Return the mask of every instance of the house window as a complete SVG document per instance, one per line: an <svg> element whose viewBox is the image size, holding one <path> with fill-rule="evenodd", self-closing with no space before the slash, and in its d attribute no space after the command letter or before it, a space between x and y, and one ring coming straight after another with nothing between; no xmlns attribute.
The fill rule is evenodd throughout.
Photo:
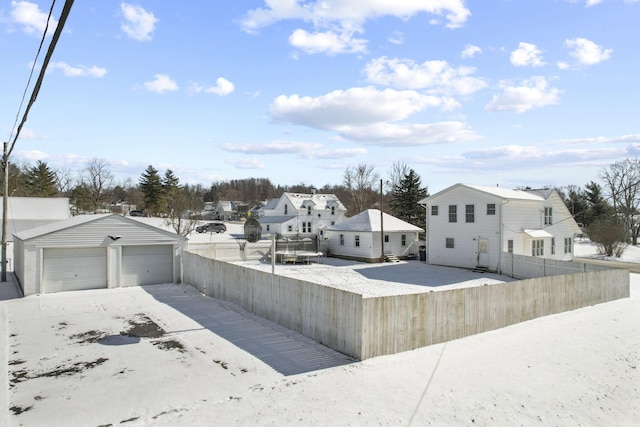
<svg viewBox="0 0 640 427"><path fill-rule="evenodd" d="M335 221L331 221L331 225L335 225Z"/></svg>
<svg viewBox="0 0 640 427"><path fill-rule="evenodd" d="M266 230L267 232L270 231L270 226L268 223L266 226Z"/></svg>
<svg viewBox="0 0 640 427"><path fill-rule="evenodd" d="M545 207L544 210L544 224L547 225L551 225L553 224L552 219L552 208L550 207Z"/></svg>
<svg viewBox="0 0 640 427"><path fill-rule="evenodd" d="M449 205L449 222L452 223L456 223L457 221L457 205Z"/></svg>
<svg viewBox="0 0 640 427"><path fill-rule="evenodd" d="M386 234L384 236L384 241L385 243L389 243L389 236L390 235Z"/></svg>
<svg viewBox="0 0 640 427"><path fill-rule="evenodd" d="M570 237L564 239L564 253L572 253L572 240L574 240Z"/></svg>
<svg viewBox="0 0 640 427"><path fill-rule="evenodd" d="M288 206L286 203L284 206L284 214L287 215L288 213Z"/></svg>
<svg viewBox="0 0 640 427"><path fill-rule="evenodd" d="M402 235L401 236L401 246L406 246L406 235L404 234Z"/></svg>
<svg viewBox="0 0 640 427"><path fill-rule="evenodd" d="M288 232L292 232L293 230L292 225L288 225L287 228Z"/></svg>
<svg viewBox="0 0 640 427"><path fill-rule="evenodd" d="M446 238L445 247L448 248L454 248L454 238Z"/></svg>
<svg viewBox="0 0 640 427"><path fill-rule="evenodd" d="M307 232L310 233L312 232L312 224L309 220L309 222L307 222Z"/></svg>
<svg viewBox="0 0 640 427"><path fill-rule="evenodd" d="M311 232L310 228L311 224L310 222L308 223L303 221L302 225L303 227L303 233Z"/></svg>
<svg viewBox="0 0 640 427"><path fill-rule="evenodd" d="M465 219L466 223L474 223L475 221L475 212L474 205L466 205L465 208Z"/></svg>
<svg viewBox="0 0 640 427"><path fill-rule="evenodd" d="M487 204L487 215L495 215L496 211L496 205L493 203L489 204Z"/></svg>
<svg viewBox="0 0 640 427"><path fill-rule="evenodd" d="M360 237L361 236L357 235L355 237L355 246L358 247L360 246Z"/></svg>
<svg viewBox="0 0 640 427"><path fill-rule="evenodd" d="M513 247L514 241L511 239L507 241L507 249L508 253L513 253Z"/></svg>
<svg viewBox="0 0 640 427"><path fill-rule="evenodd" d="M313 207L309 206L307 208L307 215L311 215L312 214L311 210L312 212L312 208Z"/></svg>
<svg viewBox="0 0 640 427"><path fill-rule="evenodd" d="M334 215L335 213L335 208L333 205L331 208L331 215Z"/></svg>
<svg viewBox="0 0 640 427"><path fill-rule="evenodd" d="M551 254L554 255L555 253L555 239L553 236L551 239Z"/></svg>
<svg viewBox="0 0 640 427"><path fill-rule="evenodd" d="M436 205L432 206L431 207L431 215L433 216L437 216L438 214L438 206Z"/></svg>
<svg viewBox="0 0 640 427"><path fill-rule="evenodd" d="M532 243L532 256L544 256L544 240L540 239L538 240L533 240Z"/></svg>
<svg viewBox="0 0 640 427"><path fill-rule="evenodd" d="M344 238L344 234L340 234L340 245L343 246L344 246L345 239Z"/></svg>

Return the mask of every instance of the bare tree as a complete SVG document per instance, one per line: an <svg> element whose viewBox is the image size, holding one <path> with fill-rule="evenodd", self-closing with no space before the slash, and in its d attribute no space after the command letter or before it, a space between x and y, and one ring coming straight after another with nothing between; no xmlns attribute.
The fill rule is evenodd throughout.
<svg viewBox="0 0 640 427"><path fill-rule="evenodd" d="M608 169L604 169L601 173L601 177L605 183L605 188L608 193L613 205L616 218L620 219L633 244L637 244L638 236L640 232L640 225L638 222L638 217L640 213L640 162L636 159L625 159L625 160L613 163Z"/></svg>
<svg viewBox="0 0 640 427"><path fill-rule="evenodd" d="M393 192L395 188L400 186L401 181L409 174L410 169L406 163L402 161L395 161L392 165L388 171L387 174L386 188L387 192Z"/></svg>
<svg viewBox="0 0 640 427"><path fill-rule="evenodd" d="M69 169L57 168L53 170L55 177L55 182L58 192L63 195L69 196L73 188L74 178L73 178Z"/></svg>
<svg viewBox="0 0 640 427"><path fill-rule="evenodd" d="M349 210L353 214L358 213L374 205L378 197L375 188L376 184L379 179L379 175L375 171L373 166L364 164L360 164L354 167L348 167L345 171L343 179L343 183L350 195L350 205Z"/></svg>
<svg viewBox="0 0 640 427"><path fill-rule="evenodd" d="M93 158L88 163L81 173L80 180L81 184L86 190L89 195L93 207L94 213L97 212L100 203L113 185L114 177L109 168L107 161L104 159Z"/></svg>

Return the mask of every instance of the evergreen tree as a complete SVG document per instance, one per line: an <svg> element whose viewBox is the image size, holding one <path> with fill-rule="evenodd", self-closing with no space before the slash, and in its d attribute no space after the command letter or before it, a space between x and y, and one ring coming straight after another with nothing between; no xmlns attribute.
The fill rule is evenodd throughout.
<svg viewBox="0 0 640 427"><path fill-rule="evenodd" d="M601 186L593 181L585 185L585 196L588 202L588 209L584 224L587 226L595 222L604 220L611 216L613 212L612 206L608 204L603 195L602 188Z"/></svg>
<svg viewBox="0 0 640 427"><path fill-rule="evenodd" d="M424 207L417 202L429 196L427 187L422 187L420 176L411 168L409 172L400 179L398 184L394 186L390 207L392 215L402 220L411 224L425 229L426 225L426 213Z"/></svg>
<svg viewBox="0 0 640 427"><path fill-rule="evenodd" d="M143 192L145 209L149 215L156 215L162 212L164 207L164 189L162 181L157 169L156 169L151 165L149 165L139 179L140 190Z"/></svg>
<svg viewBox="0 0 640 427"><path fill-rule="evenodd" d="M37 197L52 197L58 194L56 186L56 175L48 166L45 162L38 160L34 166L28 168L25 175L25 182L27 189L29 195Z"/></svg>
<svg viewBox="0 0 640 427"><path fill-rule="evenodd" d="M176 203L181 195L181 187L179 182L179 178L175 176L171 169L166 170L162 180L162 185L164 192L165 212L171 214L180 214L180 212L173 212L176 207Z"/></svg>

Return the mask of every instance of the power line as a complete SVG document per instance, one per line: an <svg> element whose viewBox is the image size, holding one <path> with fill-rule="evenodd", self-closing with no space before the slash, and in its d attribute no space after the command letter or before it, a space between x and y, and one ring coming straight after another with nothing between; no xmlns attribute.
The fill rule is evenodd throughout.
<svg viewBox="0 0 640 427"><path fill-rule="evenodd" d="M61 15L46 54L37 80L34 86L31 97L26 107L21 121L17 128L15 136L3 158L3 163L7 166L9 156L13 150L22 128L27 120L29 112L36 100L44 78L45 73L59 38L61 34L73 4L75 0L66 0L62 10Z"/></svg>
<svg viewBox="0 0 640 427"><path fill-rule="evenodd" d="M35 57L32 65L28 80L23 93L22 97L9 138L8 137L9 142L13 137L13 133L16 129L16 125L25 100L28 89L30 86L31 82L37 63L38 58L42 49L48 30L52 14L55 4L55 0L53 0L47 19L46 23L40 43Z"/></svg>

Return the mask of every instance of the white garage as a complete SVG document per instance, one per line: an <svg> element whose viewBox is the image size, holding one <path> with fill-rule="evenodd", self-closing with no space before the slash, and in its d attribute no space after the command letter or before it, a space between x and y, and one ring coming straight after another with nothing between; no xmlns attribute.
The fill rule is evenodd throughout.
<svg viewBox="0 0 640 427"><path fill-rule="evenodd" d="M23 231L14 235L14 273L25 295L90 289L109 288L167 283L176 283L180 281L180 258L182 250L186 248L186 239L174 233L116 214L100 215L83 215Z"/></svg>

